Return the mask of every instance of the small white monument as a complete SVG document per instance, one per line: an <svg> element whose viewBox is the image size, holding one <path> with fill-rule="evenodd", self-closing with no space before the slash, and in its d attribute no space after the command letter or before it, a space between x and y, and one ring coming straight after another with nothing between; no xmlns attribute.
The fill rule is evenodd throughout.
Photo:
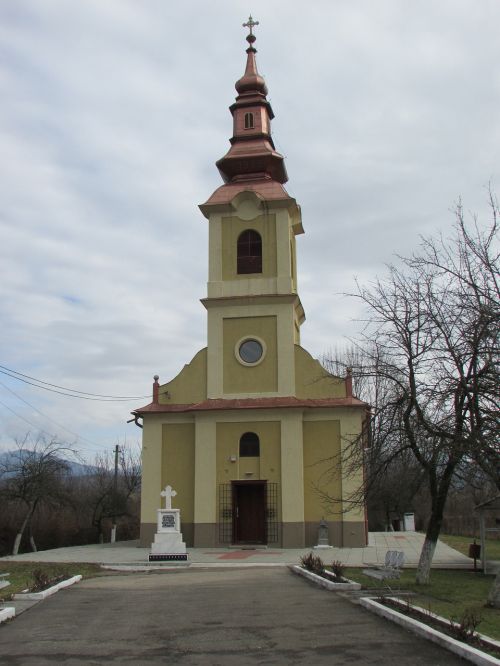
<svg viewBox="0 0 500 666"><path fill-rule="evenodd" d="M149 561L187 561L188 557L185 544L182 540L182 535L180 529L180 509L172 509L172 498L177 495L176 491L169 485L159 494L165 498L165 507L157 510L157 531L151 549L149 556Z"/></svg>

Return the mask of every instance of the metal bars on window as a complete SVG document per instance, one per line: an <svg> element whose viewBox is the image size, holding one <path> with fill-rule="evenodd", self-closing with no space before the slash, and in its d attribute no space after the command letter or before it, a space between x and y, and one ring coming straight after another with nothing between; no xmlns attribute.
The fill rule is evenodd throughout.
<svg viewBox="0 0 500 666"><path fill-rule="evenodd" d="M232 543L233 523L232 484L219 484L219 520L219 542L228 544Z"/></svg>
<svg viewBox="0 0 500 666"><path fill-rule="evenodd" d="M218 493L218 521L219 543L230 544L233 542L233 507L232 484L219 484ZM278 487L278 483L266 483L266 536L268 544L279 544L281 541L281 524L279 520L279 508Z"/></svg>
<svg viewBox="0 0 500 666"><path fill-rule="evenodd" d="M278 483L267 483L266 486L267 493L266 502L266 524L267 542L273 544L280 543L281 539L280 529L281 525L278 519Z"/></svg>

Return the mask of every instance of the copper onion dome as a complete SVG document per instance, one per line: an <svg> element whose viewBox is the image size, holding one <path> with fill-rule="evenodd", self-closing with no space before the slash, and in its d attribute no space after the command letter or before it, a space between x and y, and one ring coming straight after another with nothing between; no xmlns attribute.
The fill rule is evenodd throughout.
<svg viewBox="0 0 500 666"><path fill-rule="evenodd" d="M246 50L247 56L247 63L244 75L236 82L235 86L236 90L240 95L249 92L254 92L263 94L264 96L267 95L268 91L264 78L258 74L255 56L257 50L252 46L256 39L255 35L249 34L246 38L250 45Z"/></svg>
<svg viewBox="0 0 500 666"><path fill-rule="evenodd" d="M276 151L272 137L270 123L274 115L270 104L266 98L268 90L263 77L258 73L255 56L256 52L254 45L256 38L252 31L253 27L259 24L250 17L248 23L242 24L251 30L246 39L250 46L246 49L247 59L245 74L234 84L238 95L235 102L230 108L233 119L233 135L230 141L231 147L225 156L216 162L217 166L225 183L267 179L284 184L288 179L282 155Z"/></svg>

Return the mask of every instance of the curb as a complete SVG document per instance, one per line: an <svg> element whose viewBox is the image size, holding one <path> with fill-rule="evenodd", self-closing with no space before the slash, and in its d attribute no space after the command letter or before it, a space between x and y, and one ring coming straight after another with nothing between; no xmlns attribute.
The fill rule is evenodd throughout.
<svg viewBox="0 0 500 666"><path fill-rule="evenodd" d="M462 642L450 637L419 621L401 614L394 610L384 606L373 599L366 597L359 598L359 604L368 610L409 630L416 634L429 640L473 663L479 666L485 666L500 665L500 660Z"/></svg>
<svg viewBox="0 0 500 666"><path fill-rule="evenodd" d="M13 596L14 600L41 600L46 598L56 593L61 589L65 588L74 584L82 579L82 575L76 575L71 578L64 580L49 588L43 591L39 592L18 593Z"/></svg>
<svg viewBox="0 0 500 666"><path fill-rule="evenodd" d="M15 608L13 607L5 607L7 608L0 609L0 623L1 623L10 619L14 617L15 615Z"/></svg>
<svg viewBox="0 0 500 666"><path fill-rule="evenodd" d="M339 583L332 581L326 579L302 568L298 565L294 565L290 568L292 572L309 580L319 586L331 591L336 591L361 590L361 584L348 580L344 583ZM324 572L329 576L329 572Z"/></svg>

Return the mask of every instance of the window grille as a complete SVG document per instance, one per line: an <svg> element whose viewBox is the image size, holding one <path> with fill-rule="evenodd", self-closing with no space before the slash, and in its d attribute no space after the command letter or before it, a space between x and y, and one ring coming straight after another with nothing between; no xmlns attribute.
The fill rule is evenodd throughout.
<svg viewBox="0 0 500 666"><path fill-rule="evenodd" d="M219 484L218 495L219 543L230 544L233 542L233 513L232 490L232 484ZM277 545L281 543L281 524L279 520L278 491L279 487L279 483L266 483L266 527L267 543Z"/></svg>
<svg viewBox="0 0 500 666"><path fill-rule="evenodd" d="M267 544L279 544L281 541L281 524L278 519L278 483L267 483L266 512L266 522Z"/></svg>

